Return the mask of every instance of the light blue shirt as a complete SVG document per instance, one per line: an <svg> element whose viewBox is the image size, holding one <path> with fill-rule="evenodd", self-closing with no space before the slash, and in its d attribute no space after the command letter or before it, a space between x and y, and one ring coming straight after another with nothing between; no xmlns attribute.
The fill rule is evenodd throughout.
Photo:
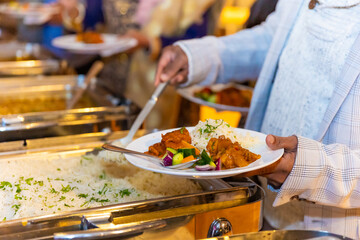
<svg viewBox="0 0 360 240"><path fill-rule="evenodd" d="M347 56L354 42L360 31L359 21L360 23L360 6L347 9L326 8L326 0L322 8L321 4L312 10L308 9L307 2L302 5L304 5L302 10L279 60L279 65L262 126L261 132L282 136L289 136L294 134L313 139L315 138L320 125L333 93L335 83L339 77Z"/></svg>

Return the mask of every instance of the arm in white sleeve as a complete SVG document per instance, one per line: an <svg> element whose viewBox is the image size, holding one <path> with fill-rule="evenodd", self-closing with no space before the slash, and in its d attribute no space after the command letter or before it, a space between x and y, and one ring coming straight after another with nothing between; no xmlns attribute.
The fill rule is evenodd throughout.
<svg viewBox="0 0 360 240"><path fill-rule="evenodd" d="M293 169L282 186L274 202L274 206L278 206L287 202L294 197L319 204L343 208L360 208L360 150L350 150L347 146L340 144L335 144L325 145L319 142L302 137L298 137L299 142L297 155Z"/></svg>
<svg viewBox="0 0 360 240"><path fill-rule="evenodd" d="M230 81L236 81L240 82L249 79L254 79L258 77L279 22L283 13L286 8L286 1L279 1L276 11L270 15L264 23L260 25L250 29L243 30L235 34L228 36L219 38L210 36L199 39L180 41L175 44L179 46L183 49L187 56L189 61L189 67L188 82L184 85L196 84L201 82L202 85L210 85L214 83L225 83Z"/></svg>

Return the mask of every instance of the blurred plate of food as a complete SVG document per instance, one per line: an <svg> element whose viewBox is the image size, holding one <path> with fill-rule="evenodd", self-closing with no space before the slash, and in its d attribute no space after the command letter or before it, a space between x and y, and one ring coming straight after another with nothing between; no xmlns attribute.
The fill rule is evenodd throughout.
<svg viewBox="0 0 360 240"><path fill-rule="evenodd" d="M130 143L127 147L128 149L146 153L155 156L159 158L159 163L132 155L125 154L127 160L132 164L140 168L155 172L189 178L201 178L206 179L227 177L260 169L278 161L284 153L283 149L273 151L267 147L265 140L266 135L258 132L237 128L233 128L223 120L217 120L209 119L203 122L201 121L194 127L190 127L160 131L141 137ZM199 159L195 164L186 169L172 169L168 167L194 160Z"/></svg>
<svg viewBox="0 0 360 240"><path fill-rule="evenodd" d="M253 88L233 83L227 84L216 84L212 86L202 86L196 85L185 88L179 88L177 91L181 96L190 101L198 104L208 106L214 108L219 111L226 111L245 112L249 111L250 104L252 96Z"/></svg>
<svg viewBox="0 0 360 240"><path fill-rule="evenodd" d="M11 3L6 3L0 4L0 13L13 16L14 17L20 18L29 17L34 17L47 16L58 13L60 9L56 6L52 4L47 4L31 2L20 3L18 2L9 2Z"/></svg>
<svg viewBox="0 0 360 240"><path fill-rule="evenodd" d="M83 54L100 54L110 51L118 53L119 52L125 51L137 45L137 40L133 38L121 38L115 34L102 34L94 32L84 32L77 34L67 35L55 38L52 42L53 46L67 50L74 53Z"/></svg>

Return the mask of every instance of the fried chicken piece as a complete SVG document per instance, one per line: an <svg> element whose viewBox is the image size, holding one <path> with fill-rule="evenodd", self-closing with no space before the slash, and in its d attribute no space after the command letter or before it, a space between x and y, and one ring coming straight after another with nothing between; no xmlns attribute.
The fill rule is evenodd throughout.
<svg viewBox="0 0 360 240"><path fill-rule="evenodd" d="M162 139L161 143L164 144L166 148L171 148L175 149L184 148L183 144L180 142L184 141L188 143L191 143L191 137L189 131L185 128L181 128L181 129L170 132L164 135L162 135Z"/></svg>
<svg viewBox="0 0 360 240"><path fill-rule="evenodd" d="M157 143L149 147L149 151L144 153L152 155L154 156L161 157L166 153L166 148L164 144L160 142L161 143Z"/></svg>
<svg viewBox="0 0 360 240"><path fill-rule="evenodd" d="M253 153L247 149L243 148L238 142L232 143L230 139L222 135L218 138L211 138L206 147L211 156L214 160L221 159L222 167L228 169L238 167L242 167L246 166L260 158L261 156L257 154Z"/></svg>

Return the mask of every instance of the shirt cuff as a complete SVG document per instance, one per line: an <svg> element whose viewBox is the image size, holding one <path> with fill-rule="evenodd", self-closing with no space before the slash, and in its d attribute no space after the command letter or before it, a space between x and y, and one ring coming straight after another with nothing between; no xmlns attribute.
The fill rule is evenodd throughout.
<svg viewBox="0 0 360 240"><path fill-rule="evenodd" d="M322 168L321 150L322 146L321 143L317 142L317 141L298 136L298 143L297 154L293 168L289 175L283 184L273 204L274 207L287 203L291 200L296 199L302 201L306 201L311 202L307 200L310 195L311 191L315 184L316 178L321 174Z"/></svg>
<svg viewBox="0 0 360 240"><path fill-rule="evenodd" d="M189 40L179 41L173 44L180 47L184 51L187 56L189 65L188 81L179 87L185 87L191 85L197 84L206 85L210 85L215 82L206 81L206 79L215 79L208 76L212 74L217 74L216 67L217 60L218 58L216 54L216 37L209 36L199 39L195 39Z"/></svg>

